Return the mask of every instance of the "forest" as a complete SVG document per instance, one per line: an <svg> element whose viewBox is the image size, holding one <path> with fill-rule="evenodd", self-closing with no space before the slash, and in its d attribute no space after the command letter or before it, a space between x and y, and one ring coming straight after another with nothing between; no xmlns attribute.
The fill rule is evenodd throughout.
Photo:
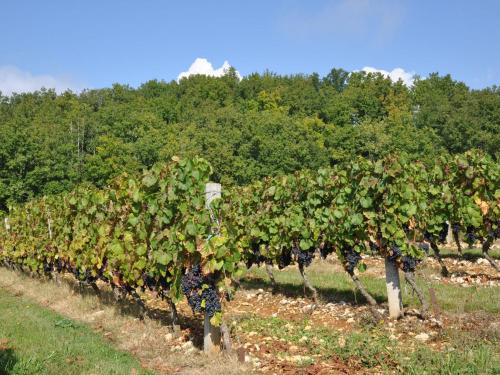
<svg viewBox="0 0 500 375"><path fill-rule="evenodd" d="M444 154L458 154L474 148L482 150L497 160L500 141L500 89L496 86L475 90L447 75L431 74L425 78L417 77L410 88L401 81L393 82L379 73L351 72L336 68L322 78L317 74L280 75L270 72L252 74L239 79L234 68L220 78L198 75L171 82L151 80L136 88L116 83L110 88L84 90L80 93L66 92L59 94L52 90L6 96L0 95L0 211L7 211L9 204L25 202L35 197L71 191L81 184L105 188L113 178L123 172L138 173L158 162L169 161L173 156L186 157L202 156L214 167L213 180L226 186L245 185L263 177L287 174L299 170L335 166L361 156L374 161L394 152L405 152L412 159L427 163Z"/></svg>

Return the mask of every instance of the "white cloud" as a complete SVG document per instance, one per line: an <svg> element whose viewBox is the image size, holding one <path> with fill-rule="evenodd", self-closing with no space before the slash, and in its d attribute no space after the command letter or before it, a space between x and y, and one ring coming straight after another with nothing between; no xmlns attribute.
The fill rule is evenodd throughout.
<svg viewBox="0 0 500 375"><path fill-rule="evenodd" d="M188 71L182 72L178 75L177 80L188 77L192 75L204 75L208 76L219 77L224 76L228 72L231 67L228 61L224 61L223 65L219 69L214 69L211 63L207 59L203 58L196 58L189 68ZM237 70L236 74L239 79L241 79L241 76Z"/></svg>
<svg viewBox="0 0 500 375"><path fill-rule="evenodd" d="M411 87L413 84L415 72L407 72L401 68L396 68L391 71L387 71L382 69L378 69L371 67L365 67L360 70L369 73L380 73L386 77L389 77L393 82L397 82L400 78L406 86Z"/></svg>
<svg viewBox="0 0 500 375"><path fill-rule="evenodd" d="M2 94L8 96L14 93L18 93L33 92L42 88L53 89L59 93L63 92L69 89L73 91L80 91L83 87L67 77L57 77L49 75L34 75L27 71L24 71L14 66L0 66L0 90Z"/></svg>

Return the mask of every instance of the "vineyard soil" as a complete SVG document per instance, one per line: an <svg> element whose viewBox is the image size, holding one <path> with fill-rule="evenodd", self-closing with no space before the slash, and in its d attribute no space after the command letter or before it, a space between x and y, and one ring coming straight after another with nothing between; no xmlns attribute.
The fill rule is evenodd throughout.
<svg viewBox="0 0 500 375"><path fill-rule="evenodd" d="M202 339L201 317L194 316L184 301L179 306L182 330L178 339L169 330L168 305L148 293L142 296L147 302L149 316L144 321L137 318L138 309L131 303L117 303L109 297L104 285L100 285L101 294L98 298L92 290L84 290L83 296L70 287L74 281L69 276L62 286L29 278L0 267L0 287L13 295L21 295L57 312L87 324L121 349L128 351L138 358L143 366L158 373L202 374L240 374L249 373L306 374L405 373L410 374L497 373L500 369L500 278L490 265L480 260L477 250L466 250L465 260L458 259L455 252L444 250L444 260L452 276L446 279L439 275L439 264L432 258L427 258L417 270L417 282L428 297L432 289L431 317L424 321L418 317L418 301L407 284L402 283L405 317L399 321L378 323L374 321L361 295L355 292L351 281L334 257L324 261L317 260L305 271L319 293L320 302L315 306L310 298L304 297L301 276L296 266L273 272L278 285L274 294L265 268L253 267L242 279L242 287L236 294L235 299L225 306L225 318L231 328L234 348L244 348L246 363L242 364L232 357L207 357L200 351ZM383 260L379 258L365 258L368 270L359 276L367 289L377 300L386 315ZM495 248L490 254L499 260L500 251Z"/></svg>

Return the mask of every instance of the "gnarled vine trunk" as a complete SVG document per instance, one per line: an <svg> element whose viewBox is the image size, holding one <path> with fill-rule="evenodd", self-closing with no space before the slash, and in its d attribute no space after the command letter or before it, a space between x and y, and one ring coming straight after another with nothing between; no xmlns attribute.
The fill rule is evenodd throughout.
<svg viewBox="0 0 500 375"><path fill-rule="evenodd" d="M175 336L178 336L180 332L180 326L178 314L175 303L170 299L168 301L170 308L170 314L172 329L174 333Z"/></svg>
<svg viewBox="0 0 500 375"><path fill-rule="evenodd" d="M453 235L455 242L457 246L457 250L459 254L460 257L463 257L462 249L459 236L459 232L457 231L453 231Z"/></svg>
<svg viewBox="0 0 500 375"><path fill-rule="evenodd" d="M376 301L369 293L365 288L359 279L354 273L355 272L349 272L349 274L354 283L356 287L365 298L371 306L377 306L377 302Z"/></svg>
<svg viewBox="0 0 500 375"><path fill-rule="evenodd" d="M440 254L440 252L439 248L435 242L431 240L430 244L435 256L439 263L441 267L441 273L444 277L448 277L449 276L449 272Z"/></svg>
<svg viewBox="0 0 500 375"><path fill-rule="evenodd" d="M306 287L312 294L312 298L315 303L319 302L318 301L318 294L316 289L310 283L305 273L304 265L299 263L299 270L303 280L304 290L304 294L306 294Z"/></svg>
<svg viewBox="0 0 500 375"><path fill-rule="evenodd" d="M405 279L407 283L411 286L413 290L416 294L422 306L422 315L424 315L427 311L429 307L429 305L426 300L422 292L416 283L415 276L414 272L405 272Z"/></svg>
<svg viewBox="0 0 500 375"><path fill-rule="evenodd" d="M485 259L487 259L497 272L500 272L500 268L496 262L489 254L489 249L491 245L492 241L493 240L489 237L483 242L482 247L482 253Z"/></svg>
<svg viewBox="0 0 500 375"><path fill-rule="evenodd" d="M270 280L273 292L275 292L276 288L277 288L277 284L275 279L274 276L272 264L266 262L265 265L266 272Z"/></svg>

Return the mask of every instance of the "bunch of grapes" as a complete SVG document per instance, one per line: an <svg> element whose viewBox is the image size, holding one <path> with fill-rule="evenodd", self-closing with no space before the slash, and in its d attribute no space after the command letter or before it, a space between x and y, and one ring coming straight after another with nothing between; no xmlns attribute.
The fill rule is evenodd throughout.
<svg viewBox="0 0 500 375"><path fill-rule="evenodd" d="M75 267L73 273L74 274L76 279L89 283L95 282L98 279L92 275L90 270L86 270L82 272L81 270Z"/></svg>
<svg viewBox="0 0 500 375"><path fill-rule="evenodd" d="M344 266L346 271L350 274L352 274L357 265L362 258L361 258L360 254L353 249L351 248L344 248L340 251L344 259Z"/></svg>
<svg viewBox="0 0 500 375"><path fill-rule="evenodd" d="M314 253L314 249L312 250L302 251L297 247L293 246L292 252L297 258L297 262L301 265L307 267L310 265L315 255Z"/></svg>
<svg viewBox="0 0 500 375"><path fill-rule="evenodd" d="M449 226L447 222L445 222L442 224L442 228L440 232L439 233L439 242L442 243L446 243L446 240L448 232Z"/></svg>
<svg viewBox="0 0 500 375"><path fill-rule="evenodd" d="M284 249L280 255L280 257L278 261L278 268L281 269L285 268L286 267L291 264L292 260L292 255L290 251L285 251Z"/></svg>
<svg viewBox="0 0 500 375"><path fill-rule="evenodd" d="M203 289L201 296L201 298L205 303L205 311L210 318L214 316L216 313L221 311L220 297L212 283L208 288Z"/></svg>
<svg viewBox="0 0 500 375"><path fill-rule="evenodd" d="M419 243L418 246L421 250L425 251L426 254L430 253L429 252L430 247L429 244L425 243Z"/></svg>
<svg viewBox="0 0 500 375"><path fill-rule="evenodd" d="M48 273L52 272L53 268L53 265L50 263L44 263L43 268L44 273L48 274Z"/></svg>
<svg viewBox="0 0 500 375"><path fill-rule="evenodd" d="M246 262L247 269L248 268L249 268L254 264L258 264L256 265L260 266L260 264L266 260L266 258L262 256L260 250L260 246L258 242L253 242L251 246L252 253L250 254Z"/></svg>
<svg viewBox="0 0 500 375"><path fill-rule="evenodd" d="M453 223L452 226L452 231L454 235L458 235L460 230L460 224L456 223Z"/></svg>
<svg viewBox="0 0 500 375"><path fill-rule="evenodd" d="M375 242L369 241L369 246L372 253L373 254L378 253L380 249L378 245Z"/></svg>
<svg viewBox="0 0 500 375"><path fill-rule="evenodd" d="M68 268L65 261L60 258L56 261L55 269L59 272L59 273Z"/></svg>
<svg viewBox="0 0 500 375"><path fill-rule="evenodd" d="M389 261L395 261L401 257L402 253L400 248L396 245L392 245L390 248L390 255L386 256Z"/></svg>
<svg viewBox="0 0 500 375"><path fill-rule="evenodd" d="M403 256L401 259L402 270L405 272L414 272L416 268L416 267L420 261L416 258L411 256Z"/></svg>
<svg viewBox="0 0 500 375"><path fill-rule="evenodd" d="M496 239L500 238L500 222L496 222L496 228L494 229L490 229L488 232L489 237L493 239Z"/></svg>
<svg viewBox="0 0 500 375"><path fill-rule="evenodd" d="M190 306L194 312L201 311L201 304L202 300L199 291L202 287L203 281L203 277L201 273L201 268L198 264L190 268L182 277L181 282L181 288L183 293L186 297Z"/></svg>
<svg viewBox="0 0 500 375"><path fill-rule="evenodd" d="M220 298L212 279L202 275L201 269L201 265L195 265L188 270L183 276L181 280L181 288L183 293L186 297L190 306L194 312L202 311L204 303L204 308L209 317L213 317L216 313L221 311L221 307Z"/></svg>
<svg viewBox="0 0 500 375"><path fill-rule="evenodd" d="M163 277L159 279L158 284L162 290L166 290L165 291L169 289L169 284L167 282L166 277Z"/></svg>
<svg viewBox="0 0 500 375"><path fill-rule="evenodd" d="M426 231L423 234L424 240L428 241L429 242L433 242L433 236L430 232Z"/></svg>
<svg viewBox="0 0 500 375"><path fill-rule="evenodd" d="M150 290L154 290L156 287L156 283L157 285L156 279L150 275L146 273L145 272L142 276L144 289L145 288L147 288Z"/></svg>
<svg viewBox="0 0 500 375"><path fill-rule="evenodd" d="M472 246L477 240L477 239L474 232L474 228L469 226L470 227L467 227L465 235L465 240L469 246Z"/></svg>
<svg viewBox="0 0 500 375"><path fill-rule="evenodd" d="M321 258L326 259L326 257L334 251L333 245L332 244L328 242L324 242L320 248L320 252Z"/></svg>

